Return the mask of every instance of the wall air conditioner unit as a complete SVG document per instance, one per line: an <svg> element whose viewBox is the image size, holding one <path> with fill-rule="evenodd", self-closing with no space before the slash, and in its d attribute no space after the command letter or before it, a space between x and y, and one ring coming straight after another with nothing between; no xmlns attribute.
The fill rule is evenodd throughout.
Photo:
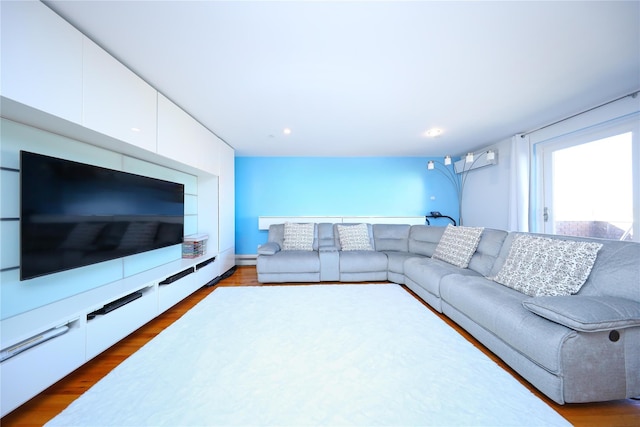
<svg viewBox="0 0 640 427"><path fill-rule="evenodd" d="M465 173L469 171L491 165L494 165L498 163L498 151L493 149L476 153L469 153L462 157L462 159L454 163L455 170L457 174Z"/></svg>

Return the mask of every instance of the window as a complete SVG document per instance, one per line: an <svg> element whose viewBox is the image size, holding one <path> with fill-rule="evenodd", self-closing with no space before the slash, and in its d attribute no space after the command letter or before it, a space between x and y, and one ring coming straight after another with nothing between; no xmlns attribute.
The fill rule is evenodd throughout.
<svg viewBox="0 0 640 427"><path fill-rule="evenodd" d="M624 240L640 240L638 233L639 204L638 199L640 174L637 124L632 120L627 122L595 131L587 131L540 144L536 151L536 158L538 162L538 214L536 231L554 234Z"/></svg>

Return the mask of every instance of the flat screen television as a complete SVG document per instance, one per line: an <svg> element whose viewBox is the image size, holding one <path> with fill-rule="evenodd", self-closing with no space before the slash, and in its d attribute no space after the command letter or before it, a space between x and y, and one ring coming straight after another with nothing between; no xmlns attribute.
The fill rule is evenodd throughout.
<svg viewBox="0 0 640 427"><path fill-rule="evenodd" d="M176 183L24 151L20 152L20 279L24 280L182 243L184 220L184 184Z"/></svg>

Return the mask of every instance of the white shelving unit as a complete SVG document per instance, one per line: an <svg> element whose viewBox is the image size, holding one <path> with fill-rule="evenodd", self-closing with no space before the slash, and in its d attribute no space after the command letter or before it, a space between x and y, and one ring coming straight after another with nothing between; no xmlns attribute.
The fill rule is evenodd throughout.
<svg viewBox="0 0 640 427"><path fill-rule="evenodd" d="M195 291L225 273L235 265L233 149L41 2L2 2L2 84L0 96L2 118L28 127L32 130L48 132L48 138L62 143L52 143L46 148L51 156L73 144L76 154L97 156L105 163L109 159L130 171L142 174L164 173L162 167L193 176L192 190L188 196L191 210L185 217L185 225L209 236L207 253L199 258L156 261L149 265L123 262L122 268L110 269L110 278L91 276L88 290L79 290L73 295L49 300L34 308L8 315L0 320L0 350L9 349L27 340L35 339L38 343L0 362L0 417L5 415ZM7 155L7 148L3 143L3 188L2 203L16 207L17 203L5 188L17 188L17 148ZM15 253L19 244L18 221L3 221L2 232L4 253ZM104 315L87 316L105 305L136 292L142 292L140 297ZM15 272L16 257L3 255L0 259L3 279ZM36 340L41 334L61 326L69 327L65 333L44 341ZM168 284L160 284L168 278L189 269L193 272ZM17 208L3 208L3 213L15 218ZM20 289L25 294L37 289L32 285Z"/></svg>
<svg viewBox="0 0 640 427"><path fill-rule="evenodd" d="M65 325L69 327L67 332L45 341L40 341L0 363L0 375L2 379L0 393L0 406L3 416L99 354L218 276L216 257L204 256L200 258L176 261L145 272L56 302L40 308L3 320L1 346L3 350L32 339L36 339L52 328ZM103 315L89 316L93 312L114 301L140 290L142 296ZM159 283L174 275L190 269L194 272L165 285Z"/></svg>

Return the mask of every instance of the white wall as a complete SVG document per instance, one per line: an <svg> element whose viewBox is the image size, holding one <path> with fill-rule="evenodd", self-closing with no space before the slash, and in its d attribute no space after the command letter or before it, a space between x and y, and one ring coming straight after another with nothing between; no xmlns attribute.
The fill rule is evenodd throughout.
<svg viewBox="0 0 640 427"><path fill-rule="evenodd" d="M486 148L497 149L499 158L497 165L485 167L470 172L465 187L463 201L464 225L473 226L481 226L508 230L509 190L510 186L511 138L508 138ZM538 144L542 144L573 134L590 131L626 119L638 120L637 115L640 110L640 96L633 97L628 96L614 102L589 110L584 113L545 127L529 134L530 142L534 148ZM640 173L636 173L634 179L636 183L634 191L636 200L640 200ZM634 153L636 165L640 163L640 149L636 148ZM640 206L635 206L636 223L640 223ZM532 197L536 197L534 181L533 186ZM633 144L638 147L637 139ZM534 161L532 168L536 166Z"/></svg>
<svg viewBox="0 0 640 427"><path fill-rule="evenodd" d="M508 205L510 162L510 138L487 147L497 151L498 160L497 164L469 171L465 185L463 196L463 220L465 226L479 226L506 230L508 226Z"/></svg>

